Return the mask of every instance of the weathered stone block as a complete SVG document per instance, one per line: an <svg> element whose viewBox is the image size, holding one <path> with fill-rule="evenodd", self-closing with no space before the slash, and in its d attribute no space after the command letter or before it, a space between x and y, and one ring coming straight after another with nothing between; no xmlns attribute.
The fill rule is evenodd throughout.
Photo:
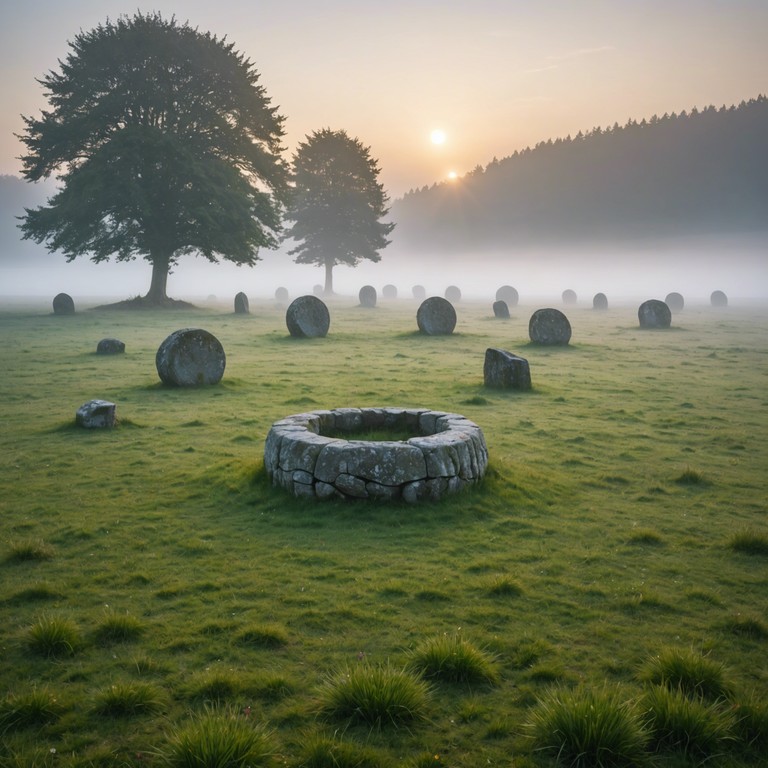
<svg viewBox="0 0 768 768"><path fill-rule="evenodd" d="M234 314L249 314L249 301L247 295L243 292L239 292L235 295L234 302Z"/></svg>
<svg viewBox="0 0 768 768"><path fill-rule="evenodd" d="M529 321L529 338L535 343L555 346L560 345L564 346L569 343L571 336L571 326L566 316L559 310L552 308L544 308L535 311Z"/></svg>
<svg viewBox="0 0 768 768"><path fill-rule="evenodd" d="M156 356L156 366L158 374L163 383L174 386L190 386L213 385L219 383L225 370L226 358L223 347L215 336L207 331L193 328L175 331L164 340L158 349Z"/></svg>
<svg viewBox="0 0 768 768"><path fill-rule="evenodd" d="M54 315L69 315L75 313L75 307L74 302L71 296L65 293L59 293L54 298L52 303Z"/></svg>
<svg viewBox="0 0 768 768"><path fill-rule="evenodd" d="M79 426L90 429L99 428L111 428L115 426L116 422L116 405L108 401L96 399L87 402L81 406L76 413L76 422Z"/></svg>
<svg viewBox="0 0 768 768"><path fill-rule="evenodd" d="M531 378L528 360L507 351L495 348L488 348L485 353L484 368L484 386L498 388L527 390L531 389Z"/></svg>
<svg viewBox="0 0 768 768"><path fill-rule="evenodd" d="M362 307L373 308L377 305L377 292L374 286L366 285L359 290L359 302Z"/></svg>
<svg viewBox="0 0 768 768"><path fill-rule="evenodd" d="M498 300L493 303L493 307L494 316L499 319L510 319L510 314L508 306L506 302L502 300Z"/></svg>
<svg viewBox="0 0 768 768"><path fill-rule="evenodd" d="M327 335L330 324L330 316L327 306L316 296L305 295L296 299L290 304L286 313L286 322L290 335L294 337L304 337L308 338L323 337Z"/></svg>
<svg viewBox="0 0 768 768"><path fill-rule="evenodd" d="M665 302L654 299L645 301L641 304L638 310L639 323L641 328L669 328L671 324L671 312L669 307Z"/></svg>
<svg viewBox="0 0 768 768"><path fill-rule="evenodd" d="M121 354L125 352L125 343L117 339L111 338L103 338L97 344L97 348L96 350L97 354L107 355Z"/></svg>
<svg viewBox="0 0 768 768"><path fill-rule="evenodd" d="M422 302L417 312L417 324L421 332L430 335L448 335L452 334L456 324L456 312L450 301L441 297L432 297Z"/></svg>

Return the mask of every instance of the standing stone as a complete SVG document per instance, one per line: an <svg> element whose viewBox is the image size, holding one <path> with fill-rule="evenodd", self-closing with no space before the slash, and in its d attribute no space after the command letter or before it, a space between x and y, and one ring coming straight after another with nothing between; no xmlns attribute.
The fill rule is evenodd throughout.
<svg viewBox="0 0 768 768"><path fill-rule="evenodd" d="M565 289L562 294L562 300L565 305L575 305L577 302L577 295L575 291L570 289Z"/></svg>
<svg viewBox="0 0 768 768"><path fill-rule="evenodd" d="M234 314L249 314L249 301L247 295L243 292L239 292L235 295L234 302Z"/></svg>
<svg viewBox="0 0 768 768"><path fill-rule="evenodd" d="M502 300L498 300L493 303L493 310L495 318L504 319L509 319L510 315L508 306L506 302Z"/></svg>
<svg viewBox="0 0 768 768"><path fill-rule="evenodd" d="M277 302L282 303L286 303L289 299L289 294L288 290L284 287L278 287L275 292L275 298Z"/></svg>
<svg viewBox="0 0 768 768"><path fill-rule="evenodd" d="M529 321L529 336L532 342L544 345L568 345L572 333L570 324L566 316L559 310L552 308L544 308L535 311Z"/></svg>
<svg viewBox="0 0 768 768"><path fill-rule="evenodd" d="M219 383L223 375L226 363L223 347L215 336L205 330L192 328L177 330L166 338L159 347L156 356L156 368L163 383L174 386L188 386L211 385Z"/></svg>
<svg viewBox="0 0 768 768"><path fill-rule="evenodd" d="M313 295L317 297L322 297L324 293L324 289L322 285L318 284L316 284L313 288Z"/></svg>
<svg viewBox="0 0 768 768"><path fill-rule="evenodd" d="M608 301L606 295L603 293L597 293L593 298L593 310L608 310Z"/></svg>
<svg viewBox="0 0 768 768"><path fill-rule="evenodd" d="M684 298L679 292L670 292L664 300L672 312L676 313L682 311L684 307Z"/></svg>
<svg viewBox="0 0 768 768"><path fill-rule="evenodd" d="M417 323L420 331L428 335L448 335L452 334L456 324L456 313L454 308L448 300L441 297L430 297L421 304L417 312Z"/></svg>
<svg viewBox="0 0 768 768"><path fill-rule="evenodd" d="M327 336L330 324L330 316L326 304L315 296L306 295L297 298L289 306L286 313L286 323L291 336L312 338Z"/></svg>
<svg viewBox="0 0 768 768"><path fill-rule="evenodd" d="M114 403L108 401L98 400L92 400L82 405L76 412L76 424L85 428L111 428L115 426L116 420L116 407Z"/></svg>
<svg viewBox="0 0 768 768"><path fill-rule="evenodd" d="M716 307L728 307L728 300L727 296L722 290L716 290L711 293L710 300L711 306Z"/></svg>
<svg viewBox="0 0 768 768"><path fill-rule="evenodd" d="M451 285L446 288L445 297L449 302L456 303L461 300L461 291L456 285Z"/></svg>
<svg viewBox="0 0 768 768"><path fill-rule="evenodd" d="M412 288L412 292L413 298L417 300L422 301L426 298L426 291L423 285L414 285Z"/></svg>
<svg viewBox="0 0 768 768"><path fill-rule="evenodd" d="M495 297L497 301L504 301L507 305L508 308L517 306L519 299L518 291L513 287L509 285L504 285L497 289Z"/></svg>
<svg viewBox="0 0 768 768"><path fill-rule="evenodd" d="M529 364L527 360L504 350L493 348L488 348L485 355L484 368L484 382L486 387L527 390L531 389L531 380Z"/></svg>
<svg viewBox="0 0 768 768"><path fill-rule="evenodd" d="M117 339L111 338L104 338L99 341L97 345L97 354L108 355L125 353L125 343Z"/></svg>
<svg viewBox="0 0 768 768"><path fill-rule="evenodd" d="M655 299L645 301L641 304L638 310L639 323L641 328L669 328L671 324L671 312L669 307L665 302Z"/></svg>
<svg viewBox="0 0 768 768"><path fill-rule="evenodd" d="M388 284L383 287L382 292L383 298L389 300L393 300L397 298L397 290L396 285Z"/></svg>
<svg viewBox="0 0 768 768"><path fill-rule="evenodd" d="M58 293L53 300L53 311L55 315L70 315L75 313L75 307L74 302L71 296L65 293Z"/></svg>
<svg viewBox="0 0 768 768"><path fill-rule="evenodd" d="M374 286L366 285L359 290L359 301L361 306L369 308L376 307L377 301L377 292Z"/></svg>

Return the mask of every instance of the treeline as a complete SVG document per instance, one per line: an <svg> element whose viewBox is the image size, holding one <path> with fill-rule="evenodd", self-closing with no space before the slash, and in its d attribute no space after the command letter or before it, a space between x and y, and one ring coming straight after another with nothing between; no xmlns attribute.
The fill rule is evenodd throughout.
<svg viewBox="0 0 768 768"><path fill-rule="evenodd" d="M398 244L433 250L500 249L511 245L547 241L621 239L713 232L745 232L768 231L768 99L762 95L738 106L698 109L600 129L563 139L549 140L474 170L458 180L413 190L392 204L392 214Z"/></svg>

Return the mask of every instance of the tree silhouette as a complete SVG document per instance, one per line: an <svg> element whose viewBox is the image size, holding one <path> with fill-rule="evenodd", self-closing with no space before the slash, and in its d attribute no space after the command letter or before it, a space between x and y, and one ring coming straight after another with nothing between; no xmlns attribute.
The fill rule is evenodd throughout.
<svg viewBox="0 0 768 768"><path fill-rule="evenodd" d="M252 265L259 259L258 247L276 247L287 190L288 169L281 157L282 119L270 105L253 65L224 40L155 14L136 14L76 35L60 68L40 79L51 108L38 118L25 118L23 176L31 182L57 173L62 187L44 206L27 210L20 225L25 237L64 253L68 261L87 253L96 264L113 257L122 262L141 256L152 264L151 286L142 303L155 306L170 303L166 293L168 273L182 255L196 253L215 263L221 258L239 265Z"/></svg>
<svg viewBox="0 0 768 768"><path fill-rule="evenodd" d="M333 267L342 264L354 267L363 259L379 262L379 253L389 242L386 238L395 225L380 221L388 212L387 205L388 199L378 179L379 169L368 148L345 132L323 129L313 132L298 148L293 158L294 192L286 215L293 223L284 236L299 243L289 253L296 256L295 263L314 264L325 267L325 295L333 294Z"/></svg>

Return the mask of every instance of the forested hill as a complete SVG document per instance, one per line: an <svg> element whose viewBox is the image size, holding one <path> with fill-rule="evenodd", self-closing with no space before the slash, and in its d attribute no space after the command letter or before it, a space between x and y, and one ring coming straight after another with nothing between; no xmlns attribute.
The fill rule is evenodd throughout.
<svg viewBox="0 0 768 768"><path fill-rule="evenodd" d="M598 128L575 137L547 141L473 171L457 180L410 192L392 204L391 215L397 226L393 234L399 246L430 251L499 249L525 244L673 236L718 232L768 232L768 98L761 96L737 106L705 109L630 122L604 131Z"/></svg>

